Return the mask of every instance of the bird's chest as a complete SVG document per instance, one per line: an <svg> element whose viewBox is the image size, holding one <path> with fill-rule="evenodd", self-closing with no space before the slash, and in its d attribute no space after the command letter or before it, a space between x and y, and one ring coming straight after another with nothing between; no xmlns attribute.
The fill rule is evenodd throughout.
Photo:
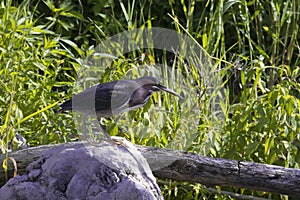
<svg viewBox="0 0 300 200"><path fill-rule="evenodd" d="M153 92L150 90L142 88L138 88L138 89L134 91L129 101L129 106L130 108L134 107L132 108L137 108L142 106L148 101L151 96Z"/></svg>

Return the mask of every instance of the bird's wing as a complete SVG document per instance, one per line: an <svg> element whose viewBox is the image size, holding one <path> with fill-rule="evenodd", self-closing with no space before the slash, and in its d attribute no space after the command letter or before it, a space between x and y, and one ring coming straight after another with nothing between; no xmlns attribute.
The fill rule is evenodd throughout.
<svg viewBox="0 0 300 200"><path fill-rule="evenodd" d="M66 103L62 107L68 107L72 106L72 110L73 110L94 115L96 111L98 115L102 115L104 117L109 117L123 112L129 109L129 103L130 98L137 87L137 85L135 81L128 80L124 81L125 80L116 81L105 83L99 84L88 89L83 91L80 93L72 97L71 102Z"/></svg>
<svg viewBox="0 0 300 200"><path fill-rule="evenodd" d="M95 98L98 85L97 85L83 91L76 95L74 95L70 101L71 101L72 109L73 110L78 111L84 113L95 114Z"/></svg>
<svg viewBox="0 0 300 200"><path fill-rule="evenodd" d="M95 97L95 107L98 112L109 115L113 115L121 113L127 110L129 106L128 101L129 103L130 98L137 87L135 82L133 81L128 80L124 81L125 80L120 80L118 81L112 82L98 85L97 91ZM111 112L111 114L109 113L107 112Z"/></svg>

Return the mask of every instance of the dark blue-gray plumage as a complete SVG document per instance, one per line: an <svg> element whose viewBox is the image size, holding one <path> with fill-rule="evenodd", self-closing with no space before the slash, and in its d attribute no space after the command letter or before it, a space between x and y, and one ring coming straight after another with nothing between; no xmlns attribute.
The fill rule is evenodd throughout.
<svg viewBox="0 0 300 200"><path fill-rule="evenodd" d="M157 78L150 76L144 76L144 77L132 80L120 80L106 83L102 83L88 89L72 97L72 98L61 105L61 111L70 110L78 111L86 115L101 117L111 117L118 114L138 108L143 106L149 99L154 92L160 91L164 91L176 96L182 98L180 95L164 86L160 82Z"/></svg>

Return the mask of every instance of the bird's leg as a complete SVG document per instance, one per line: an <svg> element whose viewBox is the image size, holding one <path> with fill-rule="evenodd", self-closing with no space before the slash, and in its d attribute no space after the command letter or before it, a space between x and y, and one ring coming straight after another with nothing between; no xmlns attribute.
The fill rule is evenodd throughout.
<svg viewBox="0 0 300 200"><path fill-rule="evenodd" d="M106 138L105 140L110 143L114 145L120 146L119 145L126 147L128 145L126 145L121 141L113 140L109 134L108 134L106 130L106 126L101 123L101 117L97 117L97 120L92 120L93 123L99 131L100 131L104 134ZM94 138L89 135L87 128L86 119L88 115L86 114L84 115L83 116L83 124L84 134L86 138L87 141L93 145L99 145L101 140L103 139L105 139L100 137L100 139L95 137ZM93 118L95 118L94 116Z"/></svg>
<svg viewBox="0 0 300 200"><path fill-rule="evenodd" d="M90 134L87 128L87 118L88 114L84 114L82 117L83 121L83 127L85 139L90 143L94 145L98 145L103 138L101 138L100 134L96 133L95 134L93 130L91 134ZM109 134L106 132L105 127L105 126L100 123L101 126L99 126L99 124L97 120L92 120L92 122L96 127L96 129L103 133L108 139L109 140L111 140ZM94 116L93 118L95 118Z"/></svg>
<svg viewBox="0 0 300 200"><path fill-rule="evenodd" d="M85 113L82 117L83 123L83 128L85 137L88 138L88 132L86 126L86 119L88 115L86 114Z"/></svg>
<svg viewBox="0 0 300 200"><path fill-rule="evenodd" d="M108 134L106 130L106 126L101 123L101 117L97 117L98 122L97 126L99 123L100 127L99 128L103 134L107 137L108 140L112 140L110 135Z"/></svg>
<svg viewBox="0 0 300 200"><path fill-rule="evenodd" d="M110 135L108 134L106 130L106 126L105 125L101 123L101 117L97 117L97 119L99 123L100 127L99 127L103 133L107 138L107 140L105 140L111 144L115 145L120 146L120 145L124 147L129 147L126 144L121 141L115 140L117 139L112 139Z"/></svg>

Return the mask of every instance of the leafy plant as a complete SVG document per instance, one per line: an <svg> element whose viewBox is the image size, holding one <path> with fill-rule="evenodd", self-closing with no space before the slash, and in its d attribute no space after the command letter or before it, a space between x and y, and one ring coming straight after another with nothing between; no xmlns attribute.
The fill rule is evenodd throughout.
<svg viewBox="0 0 300 200"><path fill-rule="evenodd" d="M63 98L66 86L71 85L74 78L74 70L79 64L66 45L72 44L68 47L74 47L72 42L58 36L53 32L41 25L37 25L33 17L32 12L27 9L29 1L24 1L17 7L12 6L10 1L1 4L1 45L1 59L0 73L1 79L0 83L1 87L0 109L1 117L0 121L1 127L1 148L3 153L8 151L8 142L14 138L14 129L28 139L29 144L33 145L57 142L69 141L69 135L72 134L72 128L67 130L66 126L60 126L61 123L67 124L71 116L62 117L59 121L57 116L52 110Z"/></svg>

